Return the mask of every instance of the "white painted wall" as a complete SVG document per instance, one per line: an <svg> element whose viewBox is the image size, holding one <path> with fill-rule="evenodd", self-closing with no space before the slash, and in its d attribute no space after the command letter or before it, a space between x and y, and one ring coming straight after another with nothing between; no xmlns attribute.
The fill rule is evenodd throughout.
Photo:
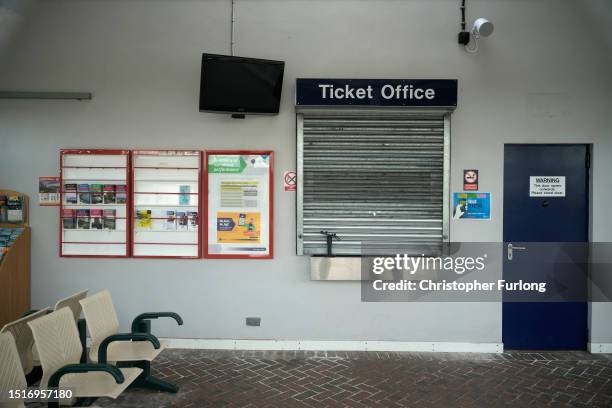
<svg viewBox="0 0 612 408"><path fill-rule="evenodd" d="M125 148L272 149L276 150L275 260L266 261L202 260L108 260L62 259L58 257L57 209L32 206L32 305L39 308L84 287L92 290L111 289L123 326L140 311L171 310L182 313L186 324L179 329L168 323L154 322L160 336L195 338L501 342L501 305L492 303L410 303L362 304L359 283L309 281L308 258L295 256L295 195L281 191L281 172L295 168L295 118L292 104L295 77L459 78L459 104L452 121L452 190L460 189L462 168L480 168L481 189L493 193L493 221L451 223L451 240L494 241L502 240L502 192L503 142L561 142L594 143L593 239L597 241L612 240L610 173L612 148L612 52L601 21L612 23L611 8L600 1L564 0L470 0L467 18L486 16L495 23L495 34L481 43L479 55L468 55L456 43L459 21L458 1L452 0L309 0L237 0L236 54L287 61L281 113L276 117L249 117L241 122L225 116L197 112L201 52L229 53L230 1L58 0L37 2L0 60L0 88L27 90L70 90L94 92L93 101L0 101L0 185L36 196L38 176L57 174L59 148ZM592 310L592 342L612 342L611 306L598 304ZM261 328L245 327L245 316L262 316Z"/></svg>
<svg viewBox="0 0 612 408"><path fill-rule="evenodd" d="M15 33L19 28L24 19L24 16L29 8L32 4L32 0L0 0L0 56L4 52L7 47L12 43Z"/></svg>

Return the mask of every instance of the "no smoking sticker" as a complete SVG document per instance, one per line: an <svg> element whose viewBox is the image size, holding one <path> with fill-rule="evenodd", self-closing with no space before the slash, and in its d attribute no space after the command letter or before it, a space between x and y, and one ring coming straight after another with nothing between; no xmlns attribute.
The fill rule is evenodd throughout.
<svg viewBox="0 0 612 408"><path fill-rule="evenodd" d="M468 169L463 171L464 175L463 177L464 191L477 191L478 187L479 171L476 169Z"/></svg>
<svg viewBox="0 0 612 408"><path fill-rule="evenodd" d="M284 174L284 188L285 192L294 192L296 191L297 181L297 176L295 171L285 171Z"/></svg>

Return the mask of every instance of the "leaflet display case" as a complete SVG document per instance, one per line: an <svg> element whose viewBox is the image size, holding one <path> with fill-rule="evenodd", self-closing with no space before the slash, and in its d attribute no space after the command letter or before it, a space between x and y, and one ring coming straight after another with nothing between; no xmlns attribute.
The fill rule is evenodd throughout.
<svg viewBox="0 0 612 408"><path fill-rule="evenodd" d="M60 183L61 187L60 222L60 256L67 257L129 257L129 227L131 202L130 175L130 150L60 150Z"/></svg>
<svg viewBox="0 0 612 408"><path fill-rule="evenodd" d="M201 194L202 156L201 151L157 150L133 150L132 155L132 200L133 206L132 217L132 256L143 258L201 258L202 205Z"/></svg>
<svg viewBox="0 0 612 408"><path fill-rule="evenodd" d="M205 226L205 258L230 258L269 259L273 258L273 151L206 151L206 185L205 206L207 214Z"/></svg>
<svg viewBox="0 0 612 408"><path fill-rule="evenodd" d="M29 199L27 195L16 191L0 189L0 327L9 322L19 318L30 309L30 229L28 222Z"/></svg>

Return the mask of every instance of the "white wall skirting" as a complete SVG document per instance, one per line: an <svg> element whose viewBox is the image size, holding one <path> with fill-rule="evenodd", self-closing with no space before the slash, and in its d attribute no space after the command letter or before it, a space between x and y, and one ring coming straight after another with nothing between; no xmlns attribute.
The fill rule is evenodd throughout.
<svg viewBox="0 0 612 408"><path fill-rule="evenodd" d="M590 353L594 354L605 353L612 353L612 343L588 343L587 349Z"/></svg>
<svg viewBox="0 0 612 408"><path fill-rule="evenodd" d="M236 350L269 350L273 351L292 350L323 351L388 351L425 352L454 352L503 353L503 343L473 343L451 342L417 342L395 341L328 341L306 340L244 340L222 339L192 339L166 338L170 343L168 348L187 349Z"/></svg>

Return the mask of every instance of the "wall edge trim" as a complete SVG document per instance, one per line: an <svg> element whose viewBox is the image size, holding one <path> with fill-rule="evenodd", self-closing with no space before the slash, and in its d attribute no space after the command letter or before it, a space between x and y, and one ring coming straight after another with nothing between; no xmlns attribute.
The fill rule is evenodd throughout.
<svg viewBox="0 0 612 408"><path fill-rule="evenodd" d="M612 343L588 343L587 346L587 350L592 354L597 354L612 353Z"/></svg>
<svg viewBox="0 0 612 408"><path fill-rule="evenodd" d="M415 352L451 352L474 353L503 353L503 343L437 342L385 341L350 340L346 341L304 340L271 340L249 339L197 339L175 338L162 338L170 342L167 348L182 349L231 350L307 351L366 351Z"/></svg>

